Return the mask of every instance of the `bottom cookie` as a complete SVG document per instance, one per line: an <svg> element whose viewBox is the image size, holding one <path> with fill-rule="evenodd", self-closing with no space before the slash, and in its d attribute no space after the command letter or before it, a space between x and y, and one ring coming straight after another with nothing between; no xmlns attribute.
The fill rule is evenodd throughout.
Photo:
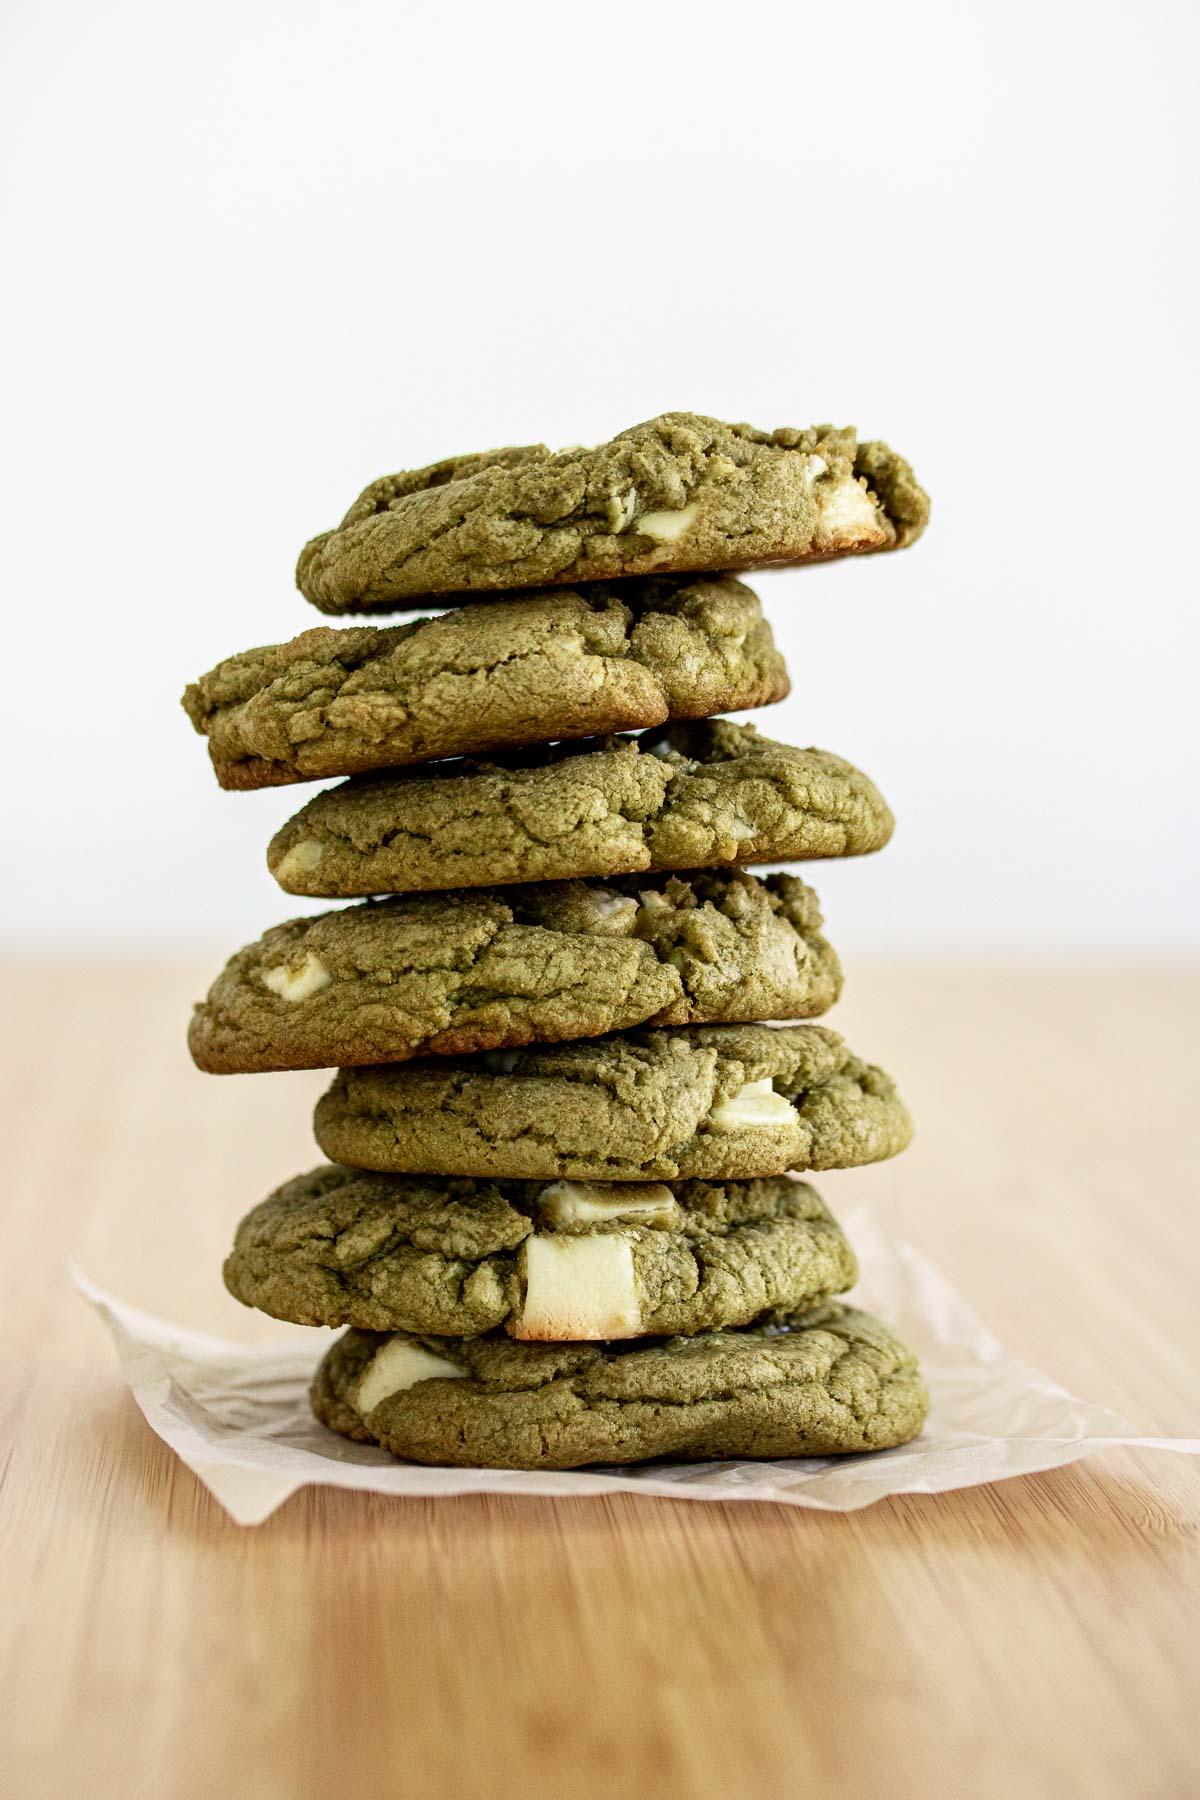
<svg viewBox="0 0 1200 1800"><path fill-rule="evenodd" d="M597 1344L526 1344L495 1334L467 1340L349 1331L330 1348L316 1374L310 1398L316 1418L347 1437L378 1444L402 1459L435 1465L538 1469L627 1464L653 1459L704 1460L825 1456L883 1449L907 1442L920 1433L929 1400L912 1352L879 1320L853 1307L830 1303L797 1315L705 1335Z"/></svg>

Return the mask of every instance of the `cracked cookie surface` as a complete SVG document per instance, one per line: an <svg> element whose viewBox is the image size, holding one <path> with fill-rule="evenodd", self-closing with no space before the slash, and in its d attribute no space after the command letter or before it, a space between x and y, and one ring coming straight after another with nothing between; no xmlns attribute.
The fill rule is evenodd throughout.
<svg viewBox="0 0 1200 1800"><path fill-rule="evenodd" d="M636 739L607 739L560 746L499 765L459 764L355 778L317 795L273 837L267 865L284 890L298 895L338 898L496 884L862 854L884 847L893 830L892 814L873 783L852 765L826 751L797 749L759 735L753 726L718 720L671 726Z"/></svg>
<svg viewBox="0 0 1200 1800"><path fill-rule="evenodd" d="M768 1181L602 1184L503 1182L392 1176L327 1165L284 1184L242 1220L224 1270L226 1286L243 1303L296 1323L467 1338L500 1329L520 1339L561 1341L699 1332L747 1322L773 1309L793 1310L844 1291L856 1280L856 1260L842 1232L812 1187L780 1176Z"/></svg>
<svg viewBox="0 0 1200 1800"><path fill-rule="evenodd" d="M320 1147L332 1160L362 1168L407 1173L608 1181L742 1178L858 1166L899 1154L911 1140L912 1121L888 1074L852 1055L838 1035L824 1027L743 1024L656 1029L559 1045L341 1071L317 1105L313 1126Z"/></svg>
<svg viewBox="0 0 1200 1800"><path fill-rule="evenodd" d="M529 1345L498 1335L457 1341L383 1336L353 1329L333 1344L317 1371L310 1397L316 1418L347 1437L380 1445L403 1459L434 1465L552 1469L635 1463L659 1456L681 1461L838 1455L885 1449L916 1438L928 1412L928 1396L913 1354L888 1326L856 1308L835 1302L763 1325L696 1336L603 1345Z"/></svg>
<svg viewBox="0 0 1200 1800"><path fill-rule="evenodd" d="M234 955L194 1013L187 1041L197 1066L215 1073L365 1065L594 1036L642 1024L677 1024L818 1016L835 1002L842 983L836 955L821 934L817 896L794 876L777 874L762 880L736 870L545 884L399 897L285 922Z"/></svg>
<svg viewBox="0 0 1200 1800"><path fill-rule="evenodd" d="M315 627L289 642L252 649L227 659L186 689L182 703L197 732L206 736L218 781L229 790L280 785L637 728L768 704L788 693L787 673L755 595L739 581L720 577L634 581L510 597L397 626Z"/></svg>
<svg viewBox="0 0 1200 1800"><path fill-rule="evenodd" d="M376 480L356 500L337 529L313 537L299 556L296 584L316 607L333 614L411 609L429 595L451 596L672 571L725 570L826 559L907 545L920 535L928 518L928 500L905 462L880 441L858 444L853 428L782 428L768 432L688 413L669 413L630 428L599 447L552 452L538 444L456 457Z"/></svg>

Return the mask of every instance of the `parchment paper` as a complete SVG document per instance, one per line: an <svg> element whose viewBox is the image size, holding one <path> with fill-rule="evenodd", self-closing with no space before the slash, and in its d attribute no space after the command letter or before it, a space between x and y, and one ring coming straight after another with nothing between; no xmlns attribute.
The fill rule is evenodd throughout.
<svg viewBox="0 0 1200 1800"><path fill-rule="evenodd" d="M133 1394L148 1422L240 1525L259 1524L304 1484L312 1483L405 1496L450 1496L479 1491L555 1496L625 1492L682 1499L770 1501L838 1511L857 1510L891 1494L942 1492L1056 1467L1103 1449L1122 1446L1200 1454L1200 1440L1150 1437L1104 1406L1080 1399L1010 1354L931 1262L909 1244L889 1241L866 1204L843 1216L844 1227L859 1256L862 1277L852 1299L891 1323L919 1353L933 1402L929 1424L916 1443L886 1452L846 1458L647 1465L627 1469L553 1473L442 1469L399 1463L373 1446L354 1445L314 1421L305 1390L332 1334L322 1332L280 1348L247 1348L171 1324L120 1303L73 1268L73 1282L106 1322Z"/></svg>

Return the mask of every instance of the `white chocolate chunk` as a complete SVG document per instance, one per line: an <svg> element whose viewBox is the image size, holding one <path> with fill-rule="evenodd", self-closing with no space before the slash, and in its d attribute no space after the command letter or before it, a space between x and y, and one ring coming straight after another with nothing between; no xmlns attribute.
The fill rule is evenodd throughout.
<svg viewBox="0 0 1200 1800"><path fill-rule="evenodd" d="M302 963L297 968L284 964L263 972L262 978L265 986L284 1000L294 1003L302 1001L326 987L332 980L330 973L318 956L310 950L306 952Z"/></svg>
<svg viewBox="0 0 1200 1800"><path fill-rule="evenodd" d="M641 908L647 915L652 916L670 911L671 903L666 896L657 890L639 890L638 900Z"/></svg>
<svg viewBox="0 0 1200 1800"><path fill-rule="evenodd" d="M639 903L633 897L621 895L607 889L592 889L588 896L593 918L593 928L610 935L623 935L633 928Z"/></svg>
<svg viewBox="0 0 1200 1800"><path fill-rule="evenodd" d="M642 515L634 520L634 529L640 534L654 538L658 542L672 542L680 538L694 522L699 512L699 503L694 501L678 509L649 512Z"/></svg>
<svg viewBox="0 0 1200 1800"><path fill-rule="evenodd" d="M623 494L611 496L606 504L607 523L611 532L619 533L627 527L634 515L637 504L637 489L631 486Z"/></svg>
<svg viewBox="0 0 1200 1800"><path fill-rule="evenodd" d="M384 1400L425 1380L463 1378L468 1372L419 1345L397 1337L382 1345L360 1376L351 1395L354 1408L364 1418Z"/></svg>
<svg viewBox="0 0 1200 1800"><path fill-rule="evenodd" d="M843 547L849 543L882 543L885 536L874 503L863 486L850 474L824 487L819 496L820 519L815 541L818 548Z"/></svg>
<svg viewBox="0 0 1200 1800"><path fill-rule="evenodd" d="M640 1306L637 1294L630 1237L619 1232L577 1236L538 1235L526 1240L521 1250L526 1299L512 1334L519 1339L539 1341L608 1340L636 1335L640 1322Z"/></svg>
<svg viewBox="0 0 1200 1800"><path fill-rule="evenodd" d="M757 835L756 828L747 821L735 815L730 827L730 834L737 841L746 841L752 839Z"/></svg>
<svg viewBox="0 0 1200 1800"><path fill-rule="evenodd" d="M679 1209L670 1188L662 1183L595 1183L558 1180L543 1188L538 1196L538 1205L549 1223L556 1227L621 1220L658 1226L670 1225L678 1217Z"/></svg>
<svg viewBox="0 0 1200 1800"><path fill-rule="evenodd" d="M318 839L303 839L293 846L285 855L275 872L277 880L282 884L315 871L321 860L324 846Z"/></svg>
<svg viewBox="0 0 1200 1800"><path fill-rule="evenodd" d="M774 1091L770 1077L746 1084L728 1100L714 1107L708 1117L709 1128L718 1131L766 1127L793 1122L795 1115L792 1103Z"/></svg>
<svg viewBox="0 0 1200 1800"><path fill-rule="evenodd" d="M828 465L824 458L817 454L812 454L805 466L805 477L810 484L828 471Z"/></svg>

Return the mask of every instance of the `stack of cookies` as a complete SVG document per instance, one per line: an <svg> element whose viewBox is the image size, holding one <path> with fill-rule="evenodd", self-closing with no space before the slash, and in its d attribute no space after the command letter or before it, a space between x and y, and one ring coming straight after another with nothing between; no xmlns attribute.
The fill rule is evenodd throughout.
<svg viewBox="0 0 1200 1800"><path fill-rule="evenodd" d="M232 958L196 1011L188 1040L197 1065L216 1074L329 1067L337 1072L315 1112L315 1138L330 1161L285 1183L244 1218L224 1274L242 1302L302 1324L351 1327L324 1356L311 1395L316 1415L334 1430L422 1463L528 1468L863 1452L905 1442L921 1429L927 1398L912 1355L886 1325L839 1300L857 1276L853 1251L815 1190L792 1173L850 1168L896 1154L912 1128L891 1080L814 1020L837 1000L842 977L812 890L792 873L750 874L747 866L863 854L887 843L893 818L872 781L834 753L788 746L717 715L781 700L789 680L755 595L727 571L901 547L920 535L929 505L906 464L885 446L830 427L766 432L673 413L587 451L524 447L472 455L378 480L299 558L300 591L331 615L448 609L403 625L326 627L230 658L188 689L183 702L226 789L343 779L319 790L271 840L267 863L286 893L352 903L275 926Z"/></svg>

